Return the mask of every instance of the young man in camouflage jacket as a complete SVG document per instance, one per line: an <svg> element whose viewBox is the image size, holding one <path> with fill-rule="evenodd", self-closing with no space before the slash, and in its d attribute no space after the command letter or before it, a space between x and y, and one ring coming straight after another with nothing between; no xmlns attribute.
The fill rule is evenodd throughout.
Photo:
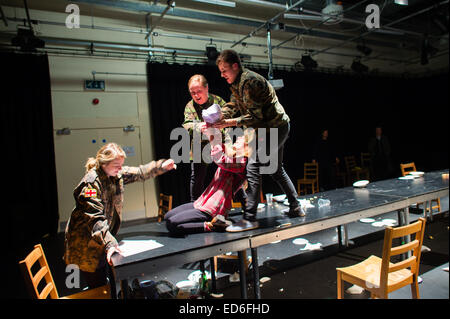
<svg viewBox="0 0 450 319"><path fill-rule="evenodd" d="M236 126L251 127L255 129L262 128L276 128L278 132L278 143L269 150L277 153L277 170L271 176L286 194L290 208L286 212L288 216L293 217L305 215L297 200L297 193L293 184L283 167L283 155L284 145L288 137L290 126L290 120L283 107L280 103L273 87L265 78L258 74L242 67L239 56L234 50L223 50L217 59L216 63L223 77L229 85L232 93L230 101L222 109L225 119L213 127L222 128ZM229 227L228 231L237 231L257 228L256 214L261 185L261 170L262 164L257 153L256 159L248 161L247 168L248 190L247 188L248 201L244 213L244 218L240 223ZM270 139L266 134L266 139L262 136L258 136L258 147L263 143L267 144Z"/></svg>

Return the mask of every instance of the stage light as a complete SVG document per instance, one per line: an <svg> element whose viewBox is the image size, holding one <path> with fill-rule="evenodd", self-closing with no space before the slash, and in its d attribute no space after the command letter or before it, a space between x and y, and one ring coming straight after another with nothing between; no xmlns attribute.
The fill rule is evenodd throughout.
<svg viewBox="0 0 450 319"><path fill-rule="evenodd" d="M369 70L369 68L365 65L360 62L360 58L355 58L351 66L351 68L354 72L359 73L367 73Z"/></svg>
<svg viewBox="0 0 450 319"><path fill-rule="evenodd" d="M41 48L45 47L45 42L35 36L32 30L23 28L19 28L17 36L15 37L11 40L11 44L14 46L19 46L21 50L21 51L30 52L35 52L37 48Z"/></svg>
<svg viewBox="0 0 450 319"><path fill-rule="evenodd" d="M318 64L316 61L311 58L310 54L304 54L301 59L301 63L305 68L306 69L312 69L317 68Z"/></svg>

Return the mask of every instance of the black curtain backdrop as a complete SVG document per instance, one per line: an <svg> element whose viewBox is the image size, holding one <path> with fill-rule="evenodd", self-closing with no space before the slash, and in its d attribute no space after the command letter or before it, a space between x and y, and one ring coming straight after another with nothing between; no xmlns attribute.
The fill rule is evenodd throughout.
<svg viewBox="0 0 450 319"><path fill-rule="evenodd" d="M23 279L18 267L18 261L25 257L37 243L42 242L42 237L47 234L56 235L58 224L58 211L56 173L54 152L51 96L48 59L46 55L0 53L0 62L2 73L4 78L1 97L1 122L2 138L4 147L3 158L5 162L3 167L4 195L3 215L6 220L4 227L6 241L3 246L7 253L8 278L11 282L8 286L7 297L19 296L28 297L23 284Z"/></svg>
<svg viewBox="0 0 450 319"><path fill-rule="evenodd" d="M367 152L369 139L375 134L375 126L381 123L383 127L383 132L390 140L392 151L392 159L396 176L400 176L399 163L414 161L418 170L429 171L448 167L448 133L446 113L449 105L448 88L448 74L416 79L362 75L321 73L317 72L299 72L274 70L274 78L284 80L284 87L276 92L291 121L291 133L285 147L284 162L287 171L294 182L303 175L303 163L311 160L314 144L320 133L322 128L329 128L329 138L335 145L343 167L343 156L354 155L358 161L362 152ZM170 141L170 131L182 125L184 107L190 99L187 87L188 78L197 73L205 75L208 80L210 93L217 94L229 102L230 92L227 83L221 78L216 66L204 65L187 65L160 63L148 63L149 96L151 105L151 119L154 129L156 158L168 158L170 149L177 141ZM189 164L180 164L178 170L158 177L161 192L174 195L174 205L178 205L189 201L189 184L190 168ZM263 176L263 192L281 193L278 185L274 184L270 177ZM252 69L267 78L268 69Z"/></svg>

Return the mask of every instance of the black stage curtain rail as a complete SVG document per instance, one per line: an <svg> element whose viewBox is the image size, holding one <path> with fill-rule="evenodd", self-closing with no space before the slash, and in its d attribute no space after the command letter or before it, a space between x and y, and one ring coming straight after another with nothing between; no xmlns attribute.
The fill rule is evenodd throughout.
<svg viewBox="0 0 450 319"><path fill-rule="evenodd" d="M3 171L4 195L3 215L6 220L4 224L6 242L4 246L7 254L8 274L11 285L6 285L13 290L17 290L17 294L8 291L9 297L24 293L23 280L18 267L18 261L26 256L36 244L40 243L46 234L56 235L58 226L58 209L56 175L53 135L52 110L48 55L18 54L0 52L0 62L3 78L1 108L1 120L2 137L4 148L3 156L5 162Z"/></svg>
<svg viewBox="0 0 450 319"><path fill-rule="evenodd" d="M283 79L284 87L276 92L280 101L291 119L291 133L285 148L284 162L286 170L294 182L303 175L303 163L311 160L315 141L323 128L328 128L330 141L335 145L343 169L344 156L353 155L359 160L361 152L367 152L368 142L374 134L376 125L382 124L384 133L390 139L392 151L393 176L399 176L399 162L415 161L417 168L426 171L448 167L448 131L446 123L442 119L449 105L448 92L448 73L420 79L408 79L365 75L335 74L306 71L300 72L274 70L274 79ZM187 87L188 80L193 74L201 73L208 79L210 92L217 94L229 102L230 92L227 83L221 78L216 65L189 65L158 63L148 63L149 96L156 154L156 158L168 158L171 146L177 141L170 141L170 133L173 128L182 126L184 108L190 97ZM189 201L189 186L190 168L189 164L182 164L177 171L159 177L160 191L174 195L174 203L181 204ZM263 192L281 193L278 187L271 179L263 176ZM267 78L268 69L252 69Z"/></svg>

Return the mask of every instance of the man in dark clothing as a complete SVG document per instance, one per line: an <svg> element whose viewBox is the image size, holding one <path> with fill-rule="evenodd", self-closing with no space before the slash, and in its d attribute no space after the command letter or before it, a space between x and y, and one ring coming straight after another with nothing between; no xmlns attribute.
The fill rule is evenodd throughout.
<svg viewBox="0 0 450 319"><path fill-rule="evenodd" d="M333 174L333 163L339 164L339 160L336 154L334 145L328 140L328 129L323 129L321 135L318 139L317 139L313 153L313 163L318 163L319 171L319 183L320 191L328 190L335 188L335 174Z"/></svg>
<svg viewBox="0 0 450 319"><path fill-rule="evenodd" d="M391 161L391 149L389 141L387 137L382 134L382 130L381 126L377 126L375 132L375 137L371 138L369 142L368 149L371 156L371 172L372 180L374 181L386 179L392 177L393 169Z"/></svg>

